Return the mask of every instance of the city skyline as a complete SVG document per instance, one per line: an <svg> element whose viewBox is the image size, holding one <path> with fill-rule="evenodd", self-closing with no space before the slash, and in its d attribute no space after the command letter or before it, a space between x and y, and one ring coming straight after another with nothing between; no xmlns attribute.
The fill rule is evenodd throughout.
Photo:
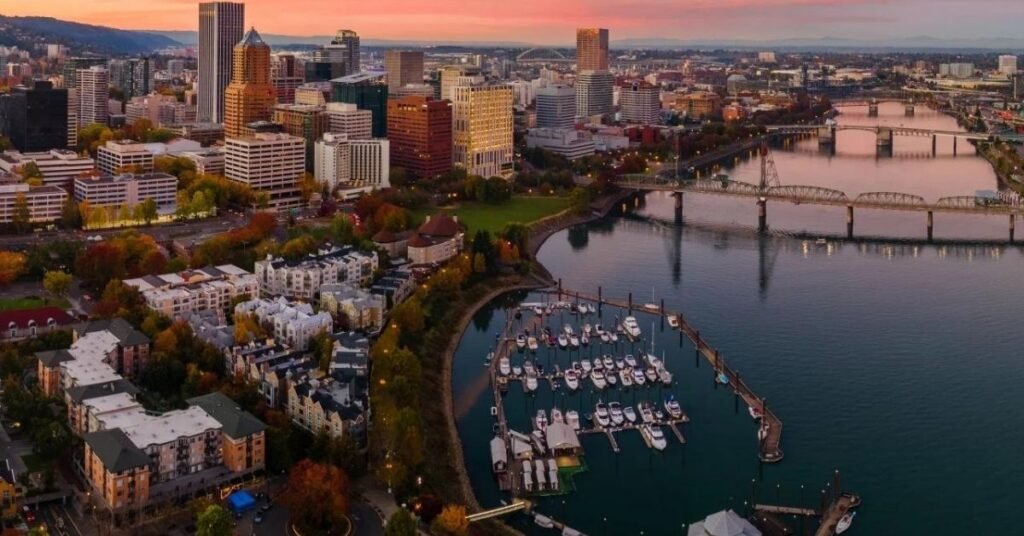
<svg viewBox="0 0 1024 536"><path fill-rule="evenodd" d="M1024 15L1024 3L1002 0L940 0L941 9L936 9L936 1L909 0L896 4L882 0L694 0L680 3L672 0L648 0L626 3L622 0L576 0L555 4L531 0L512 4L488 0L467 5L456 0L440 0L428 4L403 0L383 4L363 3L356 12L335 16L328 15L336 5L328 0L295 0L288 11L280 11L271 0L250 0L246 2L246 25L258 25L264 33L304 36L332 35L338 27L352 28L368 39L475 41L507 41L554 45L569 45L577 27L596 26L614 29L615 39L745 39L760 40L831 37L855 39L886 39L908 36L928 35L951 39L967 39L985 36L1016 36L1015 19ZM11 0L4 14L19 16L46 16L125 29L172 31L195 31L197 0L147 0L147 8L126 8L125 3L106 0L85 3L69 0L55 0L42 4L28 0Z"/></svg>

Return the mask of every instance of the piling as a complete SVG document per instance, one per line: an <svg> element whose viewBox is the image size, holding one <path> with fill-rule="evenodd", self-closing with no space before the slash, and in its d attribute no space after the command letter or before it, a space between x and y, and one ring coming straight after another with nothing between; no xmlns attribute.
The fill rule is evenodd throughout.
<svg viewBox="0 0 1024 536"><path fill-rule="evenodd" d="M929 210L927 213L927 240L929 243L933 242L933 234L934 220L933 211Z"/></svg>
<svg viewBox="0 0 1024 536"><path fill-rule="evenodd" d="M758 210L758 231L763 233L767 231L767 217L766 208L767 200L763 197L758 200L757 204Z"/></svg>
<svg viewBox="0 0 1024 536"><path fill-rule="evenodd" d="M854 209L853 205L847 205L847 239L853 239L854 235Z"/></svg>
<svg viewBox="0 0 1024 536"><path fill-rule="evenodd" d="M1012 245L1015 241L1015 224L1016 214L1009 214L1009 241Z"/></svg>

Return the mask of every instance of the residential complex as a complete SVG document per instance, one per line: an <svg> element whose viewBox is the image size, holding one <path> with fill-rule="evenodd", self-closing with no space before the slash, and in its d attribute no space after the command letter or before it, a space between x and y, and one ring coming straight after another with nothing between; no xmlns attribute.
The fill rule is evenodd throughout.
<svg viewBox="0 0 1024 536"><path fill-rule="evenodd" d="M320 310L331 314L339 318L344 318L348 328L353 329L371 330L381 327L386 309L386 298L382 295L368 292L353 285L345 283L321 285L319 293Z"/></svg>
<svg viewBox="0 0 1024 536"><path fill-rule="evenodd" d="M225 91L231 80L232 70L233 48L243 37L245 5L240 2L207 2L199 4L198 63L198 117L200 122L219 123L224 122L224 109Z"/></svg>
<svg viewBox="0 0 1024 536"><path fill-rule="evenodd" d="M310 303L300 302L293 302L283 297L272 299L257 298L239 303L234 308L234 314L247 314L253 316L260 325L267 326L276 340L298 350L306 350L310 340L319 333L324 332L329 334L333 332L333 317L325 312L316 313Z"/></svg>
<svg viewBox="0 0 1024 536"><path fill-rule="evenodd" d="M314 254L298 260L290 261L279 258L269 258L255 262L254 272L262 296L282 296L310 301L316 299L322 285L327 284L348 283L358 285L368 284L379 265L379 260L376 252L366 253L358 251L351 247L336 247L327 245Z"/></svg>
<svg viewBox="0 0 1024 536"><path fill-rule="evenodd" d="M191 313L212 310L222 314L230 308L234 299L242 297L257 297L260 292L260 282L253 274L233 265L220 265L180 272L125 280L124 284L138 289L151 309L171 319L186 319Z"/></svg>
<svg viewBox="0 0 1024 536"><path fill-rule="evenodd" d="M430 178L445 174L452 169L452 105L450 101L414 96L389 99L388 108L388 138L391 144L390 151L390 161L392 166L404 169L411 178Z"/></svg>

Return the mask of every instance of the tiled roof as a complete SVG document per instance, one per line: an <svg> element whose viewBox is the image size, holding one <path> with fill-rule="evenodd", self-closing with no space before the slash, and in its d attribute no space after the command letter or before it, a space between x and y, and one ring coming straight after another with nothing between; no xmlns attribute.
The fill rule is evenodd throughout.
<svg viewBox="0 0 1024 536"><path fill-rule="evenodd" d="M455 218L444 213L440 213L432 216L419 227L418 231L421 235L425 235L433 237L455 237L460 231L460 227Z"/></svg>
<svg viewBox="0 0 1024 536"><path fill-rule="evenodd" d="M119 429L111 429L85 434L84 439L86 443L100 459L108 471L116 473L134 468L147 466L150 462L149 458L142 450L135 446L125 433Z"/></svg>
<svg viewBox="0 0 1024 536"><path fill-rule="evenodd" d="M41 327L46 326L51 318L58 325L66 325L71 323L75 320L69 313L64 310L57 307L49 306L39 308L12 310L0 312L0 329L8 329L13 322L18 328L29 328L30 322L34 321L36 325Z"/></svg>

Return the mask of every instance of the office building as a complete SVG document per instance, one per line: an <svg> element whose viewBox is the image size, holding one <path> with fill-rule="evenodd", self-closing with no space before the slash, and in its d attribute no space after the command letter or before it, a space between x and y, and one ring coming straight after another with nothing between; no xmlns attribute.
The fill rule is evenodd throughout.
<svg viewBox="0 0 1024 536"><path fill-rule="evenodd" d="M173 320L187 319L191 314L214 310L223 318L224 312L231 308L235 299L244 296L251 297L259 295L260 288L258 279L251 273L234 265L220 265L158 275L151 275L125 280L124 284L137 289L141 293L149 308Z"/></svg>
<svg viewBox="0 0 1024 536"><path fill-rule="evenodd" d="M108 59L95 57L72 57L65 60L62 68L63 82L64 89L73 89L78 87L78 71L82 69L88 69L95 66L101 67L105 67Z"/></svg>
<svg viewBox="0 0 1024 536"><path fill-rule="evenodd" d="M87 69L81 69L77 71L77 83L76 92L78 96L77 111L78 123L80 130L93 123L107 124L109 116L109 106L108 102L109 90L109 72L105 67L94 66Z"/></svg>
<svg viewBox="0 0 1024 536"><path fill-rule="evenodd" d="M409 96L390 100L388 104L388 138L391 143L390 152L391 166L404 169L409 176L415 178L432 178L449 172L452 168L452 102L445 100L437 100L424 97Z"/></svg>
<svg viewBox="0 0 1024 536"><path fill-rule="evenodd" d="M64 89L55 89L50 81L35 81L31 87L15 86L8 95L0 95L0 136L6 136L17 150L25 152L35 152L66 148L68 139L68 91Z"/></svg>
<svg viewBox="0 0 1024 536"><path fill-rule="evenodd" d="M77 89L67 89L68 93L67 124L67 130L68 134L67 141L67 147L72 148L77 146L79 122L78 121L78 93Z"/></svg>
<svg viewBox="0 0 1024 536"><path fill-rule="evenodd" d="M969 78L973 76L975 69L973 63L945 63L939 65L939 75L944 77L957 78Z"/></svg>
<svg viewBox="0 0 1024 536"><path fill-rule="evenodd" d="M349 184L351 180L351 158L349 140L345 134L336 134L328 133L321 139L316 141L314 147L314 175L317 181L326 184L332 192L341 185Z"/></svg>
<svg viewBox="0 0 1024 536"><path fill-rule="evenodd" d="M270 48L262 39L255 29L251 28L233 49L232 72L231 82L225 91L224 118L224 133L226 138L238 137L251 134L248 124L263 121L269 121L272 116L272 108L276 101L276 93L270 79Z"/></svg>
<svg viewBox="0 0 1024 536"><path fill-rule="evenodd" d="M577 30L577 72L590 71L604 71L609 69L608 57L609 49L609 30L599 28L582 28Z"/></svg>
<svg viewBox="0 0 1024 536"><path fill-rule="evenodd" d="M38 186L33 186L23 183L14 183L12 184L0 184L0 223L7 224L12 222L16 205L20 199L24 201L29 210L30 221L34 223L50 223L61 218L61 209L67 198L67 192L62 188L48 185Z"/></svg>
<svg viewBox="0 0 1024 536"><path fill-rule="evenodd" d="M579 131L572 129L536 128L530 130L526 138L527 148L534 148L539 147L572 160L593 155L595 151L595 144L589 132Z"/></svg>
<svg viewBox="0 0 1024 536"><path fill-rule="evenodd" d="M152 85L152 78L155 70L148 58L133 58L131 59L119 59L111 60L109 64L110 78L111 85L121 90L126 100L139 96L149 95Z"/></svg>
<svg viewBox="0 0 1024 536"><path fill-rule="evenodd" d="M224 109L225 91L231 80L232 75L233 47L242 40L244 25L244 4L240 2L207 2L199 4L198 65L198 113L199 121L204 122L220 123L224 121Z"/></svg>
<svg viewBox="0 0 1024 536"><path fill-rule="evenodd" d="M423 84L424 56L423 51L410 51L390 50L385 52L385 64L387 75L389 94L408 84Z"/></svg>
<svg viewBox="0 0 1024 536"><path fill-rule="evenodd" d="M576 116L582 118L589 118L595 116L610 116L614 111L613 98L614 76L606 71L585 71L578 74L575 87L576 99Z"/></svg>
<svg viewBox="0 0 1024 536"><path fill-rule="evenodd" d="M216 123L184 123L175 125L169 129L181 138L187 139L199 142L203 146L209 146L213 144L223 137L223 125Z"/></svg>
<svg viewBox="0 0 1024 536"><path fill-rule="evenodd" d="M659 88L644 81L634 81L621 87L619 96L620 112L620 118L622 122L637 124L657 124L660 120L660 92Z"/></svg>
<svg viewBox="0 0 1024 536"><path fill-rule="evenodd" d="M92 172L95 166L94 160L88 157L82 156L72 150L54 149L46 152L26 153L11 151L0 153L0 171L12 174L18 173L21 167L29 163L34 163L42 175L44 185L59 186L71 191L74 178Z"/></svg>
<svg viewBox="0 0 1024 536"><path fill-rule="evenodd" d="M350 139L367 139L373 137L373 114L370 110L360 109L354 104L330 102L326 106L326 113L329 119L329 128L331 133L345 135Z"/></svg>
<svg viewBox="0 0 1024 536"><path fill-rule="evenodd" d="M292 54L273 54L271 58L271 82L274 87L278 104L294 104L296 89L304 83L304 73L301 65Z"/></svg>
<svg viewBox="0 0 1024 536"><path fill-rule="evenodd" d="M307 171L312 171L314 159L313 157L314 145L324 134L330 132L330 119L323 106L288 104L275 106L273 113L273 122L281 125L285 133L304 139L306 148L306 165Z"/></svg>
<svg viewBox="0 0 1024 536"><path fill-rule="evenodd" d="M541 128L559 128L564 129L573 128L576 116L576 92L574 88L563 85L553 85L536 90L536 127Z"/></svg>
<svg viewBox="0 0 1024 536"><path fill-rule="evenodd" d="M262 296L282 296L309 301L316 299L322 285L344 283L355 285L366 285L372 281L373 274L380 264L377 252L367 253L361 252L350 246L338 247L328 244L316 252L296 260L268 257L255 263L254 271Z"/></svg>
<svg viewBox="0 0 1024 536"><path fill-rule="evenodd" d="M480 71L479 67L471 66L466 66L453 65L446 66L439 70L440 86L440 98L453 101L454 97L452 93L452 89L458 82L461 77L479 75Z"/></svg>
<svg viewBox="0 0 1024 536"><path fill-rule="evenodd" d="M340 50L340 57L345 65L345 74L354 74L361 71L360 46L360 39L357 33L351 30L343 29L337 32L335 37L331 42L331 46L337 46Z"/></svg>
<svg viewBox="0 0 1024 536"><path fill-rule="evenodd" d="M499 176L508 177L513 171L513 125L512 88L506 84L486 81L483 76L460 77L453 89L453 163L466 169L469 174L485 177Z"/></svg>
<svg viewBox="0 0 1024 536"><path fill-rule="evenodd" d="M97 168L101 174L116 175L124 172L141 173L153 170L154 155L143 144L125 139L127 140L111 140L97 149Z"/></svg>
<svg viewBox="0 0 1024 536"><path fill-rule="evenodd" d="M255 192L265 192L269 198L269 206L281 210L298 207L301 203L297 181L305 171L305 141L301 138L285 134L265 133L257 133L253 135L241 138L226 138L225 143L225 176L229 179L249 185Z"/></svg>
<svg viewBox="0 0 1024 536"><path fill-rule="evenodd" d="M354 104L360 109L372 111L372 136L378 138L387 137L387 119L388 85L382 81L384 73L361 73L363 72L331 80L332 88L332 102L337 102Z"/></svg>
<svg viewBox="0 0 1024 536"><path fill-rule="evenodd" d="M998 58L998 71L1003 74L1009 76L1015 75L1018 71L1017 62L1017 55L1000 55Z"/></svg>
<svg viewBox="0 0 1024 536"><path fill-rule="evenodd" d="M188 151L181 154L182 157L187 158L193 162L195 166L197 175L210 174L223 175L225 168L225 159L223 150L217 149L208 149L197 151Z"/></svg>
<svg viewBox="0 0 1024 536"><path fill-rule="evenodd" d="M306 82L295 89L295 104L300 104L321 106L325 106L330 102L331 94L331 86L330 82L318 81L320 82Z"/></svg>
<svg viewBox="0 0 1024 536"><path fill-rule="evenodd" d="M350 30L339 30L330 43L322 46L313 51L312 61L305 64L306 81L327 81L336 78L360 72L360 40L358 35Z"/></svg>
<svg viewBox="0 0 1024 536"><path fill-rule="evenodd" d="M74 197L77 202L87 201L93 207L120 207L126 205L132 208L148 199L155 201L159 214L173 214L176 209L177 177L164 173L145 173L143 174L125 174L95 177L79 177L74 180Z"/></svg>
<svg viewBox="0 0 1024 536"><path fill-rule="evenodd" d="M314 174L318 181L322 182L345 199L352 199L374 190L389 187L390 164L389 159L390 139L350 139L343 134L333 134L329 133L315 143L314 160Z"/></svg>
<svg viewBox="0 0 1024 536"><path fill-rule="evenodd" d="M127 124L132 124L141 119L147 119L155 126L160 124L160 108L162 104L178 103L176 97L172 95L153 94L151 95L133 97L125 103L125 120Z"/></svg>
<svg viewBox="0 0 1024 536"><path fill-rule="evenodd" d="M426 83L420 83L416 84L407 84L393 91L389 90L389 98L397 98L409 96L416 96L432 98L437 98L439 89L438 86Z"/></svg>

